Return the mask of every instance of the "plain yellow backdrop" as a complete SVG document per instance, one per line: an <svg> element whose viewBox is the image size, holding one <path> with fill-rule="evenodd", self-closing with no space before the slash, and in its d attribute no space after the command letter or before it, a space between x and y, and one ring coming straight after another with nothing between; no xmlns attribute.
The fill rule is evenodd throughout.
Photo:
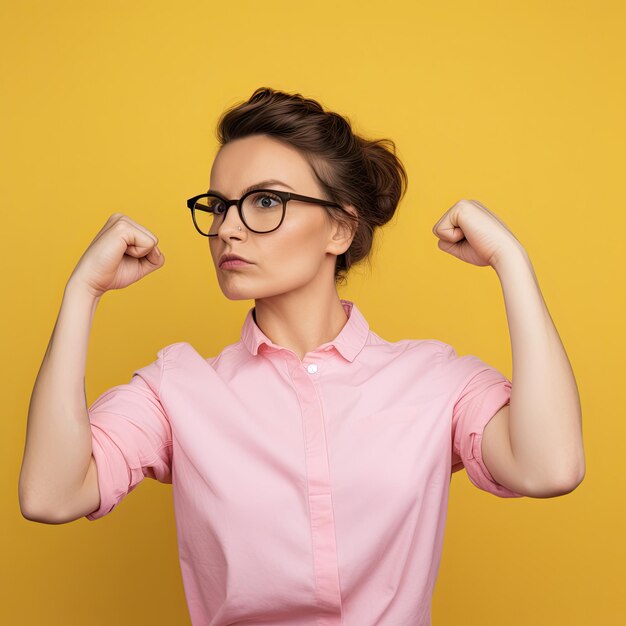
<svg viewBox="0 0 626 626"><path fill-rule="evenodd" d="M502 499L475 488L461 471L452 481L443 557L433 600L433 626L615 625L624 623L624 433L624 276L625 10L624 2L538 1L316 2L82 1L4 2L0 5L1 135L2 390L2 547L0 624L189 625L178 560L170 487L147 479L105 519L52 526L30 522L20 515L17 490L31 390L56 319L66 281L84 250L112 212L123 212L158 235L166 266L126 290L106 293L96 313L89 347L86 386L89 403L106 389L129 380L133 370L152 362L161 346L188 340L207 358L236 340L251 301L228 301L219 290L206 240L196 233L184 200L207 189L216 145L215 126L220 113L262 85L304 94L343 114L368 138L393 138L409 174L409 188L394 220L376 238L372 269L355 267L339 295L356 301L373 329L388 340L434 338L451 343L460 354L475 354L510 377L512 369L508 328L499 280L492 268L471 266L440 250L431 229L444 212L461 198L478 199L503 220L528 251L546 301L575 373L582 401L587 475L575 492L554 499Z"/></svg>

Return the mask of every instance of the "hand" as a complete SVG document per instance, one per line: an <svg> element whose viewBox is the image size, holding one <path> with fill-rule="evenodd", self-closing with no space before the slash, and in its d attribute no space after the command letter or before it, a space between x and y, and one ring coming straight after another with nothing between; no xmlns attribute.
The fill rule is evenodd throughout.
<svg viewBox="0 0 626 626"><path fill-rule="evenodd" d="M507 255L523 250L523 246L506 226L503 221L478 201L474 200L461 199L448 210L433 227L433 232L439 239L438 244L439 248L464 261L479 266L490 265L495 268L501 259Z"/></svg>
<svg viewBox="0 0 626 626"><path fill-rule="evenodd" d="M152 232L122 213L114 213L109 218L82 256L68 281L73 285L79 285L95 297L100 298L107 290L123 289L163 266L165 259L157 247L158 239Z"/></svg>

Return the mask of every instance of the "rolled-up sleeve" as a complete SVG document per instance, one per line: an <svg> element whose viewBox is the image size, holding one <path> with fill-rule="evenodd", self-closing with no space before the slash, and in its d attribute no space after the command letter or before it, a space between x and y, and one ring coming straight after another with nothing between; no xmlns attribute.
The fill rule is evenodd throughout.
<svg viewBox="0 0 626 626"><path fill-rule="evenodd" d="M454 392L451 421L452 463L451 471L456 472L464 467L470 481L479 488L500 497L521 497L525 495L510 490L495 480L484 463L481 446L484 429L497 411L510 401L512 382L497 370L473 355L466 355L459 357L453 347L443 343L442 362L445 378L453 384Z"/></svg>
<svg viewBox="0 0 626 626"><path fill-rule="evenodd" d="M137 487L145 476L163 483L172 483L172 434L169 419L159 398L167 347L159 351L157 360L133 372L130 382L110 388L97 398L88 409L92 435L92 452L95 460L101 501L99 508L84 517L93 521L111 512L128 493Z"/></svg>

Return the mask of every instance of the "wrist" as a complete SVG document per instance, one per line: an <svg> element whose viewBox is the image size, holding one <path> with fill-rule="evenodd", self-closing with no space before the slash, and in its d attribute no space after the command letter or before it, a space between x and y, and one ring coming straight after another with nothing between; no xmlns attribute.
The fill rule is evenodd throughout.
<svg viewBox="0 0 626 626"><path fill-rule="evenodd" d="M492 267L500 277L509 272L518 270L520 267L525 268L532 268L530 257L524 248L520 246L509 249L509 250L506 254L502 254L497 260L492 263Z"/></svg>
<svg viewBox="0 0 626 626"><path fill-rule="evenodd" d="M88 286L73 275L72 274L66 285L64 292L64 298L75 299L85 301L91 304L96 304L100 301L102 294L99 295L94 293Z"/></svg>

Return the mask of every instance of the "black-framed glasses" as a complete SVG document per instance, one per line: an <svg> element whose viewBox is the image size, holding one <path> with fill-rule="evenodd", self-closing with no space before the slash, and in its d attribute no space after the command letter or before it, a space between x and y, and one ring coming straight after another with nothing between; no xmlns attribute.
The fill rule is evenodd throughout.
<svg viewBox="0 0 626 626"><path fill-rule="evenodd" d="M198 195L187 200L187 205L191 212L193 223L200 234L207 237L215 237L220 226L224 219L230 206L236 205L241 220L250 231L257 233L264 233L271 232L279 228L285 217L287 201L292 200L306 202L326 206L332 206L342 209L340 205L326 200L314 198L280 190L270 189L256 189L248 192L239 199L228 200L215 193Z"/></svg>

